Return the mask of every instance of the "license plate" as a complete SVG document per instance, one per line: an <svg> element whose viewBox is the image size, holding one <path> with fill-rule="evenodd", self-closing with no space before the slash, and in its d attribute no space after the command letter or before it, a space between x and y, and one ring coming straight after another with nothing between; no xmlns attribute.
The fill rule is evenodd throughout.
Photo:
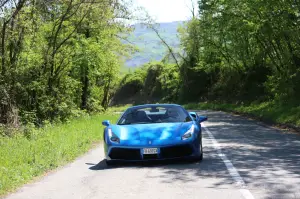
<svg viewBox="0 0 300 199"><path fill-rule="evenodd" d="M144 149L143 150L143 154L157 154L158 153L158 149L156 148L146 148Z"/></svg>

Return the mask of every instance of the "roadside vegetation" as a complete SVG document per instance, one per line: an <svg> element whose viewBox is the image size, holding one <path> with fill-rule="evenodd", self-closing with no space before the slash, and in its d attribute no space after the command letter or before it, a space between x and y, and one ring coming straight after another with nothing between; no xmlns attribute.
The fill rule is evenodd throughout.
<svg viewBox="0 0 300 199"><path fill-rule="evenodd" d="M132 29L128 23L128 19L134 19L133 8L129 10L130 2L126 3L122 0L93 0L89 1L83 0L48 1L38 0L1 1L0 19L0 123L8 126L17 128L22 125L33 124L39 127L48 122L52 123L66 121L70 118L79 116L86 113L93 113L106 110L115 86L121 73L121 69L126 58L135 49L131 44L123 44Z"/></svg>
<svg viewBox="0 0 300 199"><path fill-rule="evenodd" d="M6 0L0 2L0 161L0 195L4 194L31 180L35 177L73 160L77 157L90 149L94 143L100 141L103 133L102 120L106 119L117 120L115 114L108 110L109 102L121 74L123 63L135 48L131 45L124 43L132 30L131 26L126 22L136 19L135 10L129 1L117 0L55 0L51 1L37 0Z"/></svg>
<svg viewBox="0 0 300 199"><path fill-rule="evenodd" d="M285 128L290 128L299 131L300 123L300 106L295 106L293 103L292 105L288 104L280 104L273 101L272 102L268 102L245 104L233 104L225 103L213 102L193 103L184 105L184 107L188 109L201 110L215 110L228 112L240 114L269 124Z"/></svg>
<svg viewBox="0 0 300 199"><path fill-rule="evenodd" d="M114 123L115 123L119 115L112 113L86 116L71 120L65 123L51 125L51 124L46 125L42 128L37 129L33 128L29 129L28 127L21 132L15 131L11 137L0 137L0 195L6 194L7 192L12 191L16 188L30 181L36 177L44 174L49 171L72 161L77 157L87 152L91 147L99 145L103 135L103 129L102 120L109 120Z"/></svg>

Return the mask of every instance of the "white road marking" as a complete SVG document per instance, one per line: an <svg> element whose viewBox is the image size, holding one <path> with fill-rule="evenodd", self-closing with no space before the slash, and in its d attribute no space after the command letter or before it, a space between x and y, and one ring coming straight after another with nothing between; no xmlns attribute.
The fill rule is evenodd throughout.
<svg viewBox="0 0 300 199"><path fill-rule="evenodd" d="M204 128L212 142L214 147L218 152L218 156L222 159L225 164L227 168L227 169L232 177L240 188L239 190L242 195L243 195L245 199L255 199L253 195L251 193L246 187L246 185L243 179L238 172L231 162L227 157L225 154L223 154L220 146L213 135L209 130L204 124L201 124L203 128Z"/></svg>

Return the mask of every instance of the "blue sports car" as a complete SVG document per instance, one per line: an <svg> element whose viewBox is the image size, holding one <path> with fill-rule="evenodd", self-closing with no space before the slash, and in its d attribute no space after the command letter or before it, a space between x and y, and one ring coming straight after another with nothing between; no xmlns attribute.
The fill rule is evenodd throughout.
<svg viewBox="0 0 300 199"><path fill-rule="evenodd" d="M174 104L149 104L130 107L125 111L114 125L106 120L101 123L105 126L104 133L104 150L107 165L110 165L116 161L135 161L158 160L162 160L182 158L191 158L201 162L203 157L202 144L201 122L206 121L208 117L200 116L194 112L187 112L182 106Z"/></svg>

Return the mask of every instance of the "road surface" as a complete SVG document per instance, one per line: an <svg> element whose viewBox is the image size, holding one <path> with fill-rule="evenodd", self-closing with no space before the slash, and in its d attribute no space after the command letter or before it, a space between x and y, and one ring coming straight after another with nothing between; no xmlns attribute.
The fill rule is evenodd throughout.
<svg viewBox="0 0 300 199"><path fill-rule="evenodd" d="M204 123L203 134L204 158L202 162L196 163L177 162L153 164L128 164L115 167L107 167L103 160L103 150L100 146L79 159L56 172L50 174L39 181L25 186L16 192L8 196L7 199L106 199L122 198L129 199L149 198L154 199L178 198L209 199L243 199L279 199L300 198L300 135L280 131L240 117L231 115L221 112L208 111L199 113L208 116L209 120Z"/></svg>

